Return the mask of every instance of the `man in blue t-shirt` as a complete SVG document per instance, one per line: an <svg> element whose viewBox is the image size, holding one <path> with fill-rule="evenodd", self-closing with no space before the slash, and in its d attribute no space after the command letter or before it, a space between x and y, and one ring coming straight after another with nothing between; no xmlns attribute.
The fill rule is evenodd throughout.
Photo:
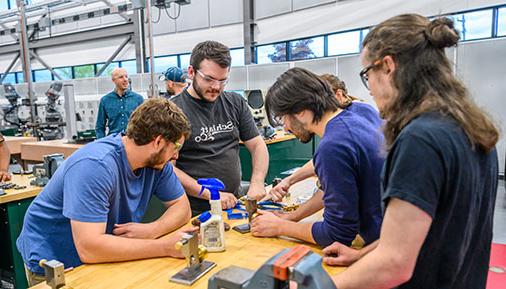
<svg viewBox="0 0 506 289"><path fill-rule="evenodd" d="M177 229L187 223L191 213L187 197L169 162L177 159L179 150L190 131L189 122L180 109L169 101L164 99L150 99L133 112L125 135L115 134L89 144L78 150L63 162L44 189L35 199L27 210L22 231L17 241L17 247L25 263L30 285L45 272L37 263L42 259L55 259L61 261L66 267L75 267L85 263L113 262L164 256L181 257L181 253L174 249L175 242L179 240L184 229L168 238L157 238ZM157 221L145 224L140 223L150 200L154 194L169 208Z"/></svg>
<svg viewBox="0 0 506 289"><path fill-rule="evenodd" d="M320 181L324 206L323 221L312 223L298 223L281 218L269 212L262 212L253 220L251 232L255 236L289 236L326 247L336 241L349 246L359 233L367 245L379 237L382 215L380 195L380 174L384 159L379 152L383 138L376 126L351 111L340 109L339 104L329 84L311 72L302 68L292 68L280 76L268 91L266 98L266 108L271 124L282 122L286 130L293 132L298 139L304 143L310 141L315 134L321 137L321 141L315 153L314 162L315 171ZM299 210L310 210L322 202L315 197L303 204Z"/></svg>

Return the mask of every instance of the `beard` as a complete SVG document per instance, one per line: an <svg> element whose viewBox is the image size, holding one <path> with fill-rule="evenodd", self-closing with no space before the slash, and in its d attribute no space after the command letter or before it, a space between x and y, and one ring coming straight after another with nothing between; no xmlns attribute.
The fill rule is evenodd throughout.
<svg viewBox="0 0 506 289"><path fill-rule="evenodd" d="M166 151L166 146L159 151L155 153L151 154L151 156L147 159L145 163L145 167L151 168L157 170L162 170L164 166L168 161L163 158L163 154L164 155Z"/></svg>
<svg viewBox="0 0 506 289"><path fill-rule="evenodd" d="M311 141L314 135L314 133L309 131L305 129L302 123L294 117L291 117L291 127L290 131L303 143L307 143Z"/></svg>
<svg viewBox="0 0 506 289"><path fill-rule="evenodd" d="M168 95L175 95L175 90L171 87L167 86L166 88Z"/></svg>
<svg viewBox="0 0 506 289"><path fill-rule="evenodd" d="M200 99L207 102L213 102L217 99L212 100L205 97L205 92L199 84L199 81L195 78L194 77L192 84L194 89L196 93L199 98ZM211 89L206 92L221 94L222 92L222 90L217 90L209 88Z"/></svg>

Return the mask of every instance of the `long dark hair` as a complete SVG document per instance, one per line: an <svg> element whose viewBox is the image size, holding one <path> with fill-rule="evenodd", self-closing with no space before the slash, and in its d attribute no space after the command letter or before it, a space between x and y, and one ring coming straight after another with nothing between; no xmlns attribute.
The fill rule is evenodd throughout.
<svg viewBox="0 0 506 289"><path fill-rule="evenodd" d="M450 63L443 48L455 46L459 39L458 31L454 28L453 21L448 18L440 18L430 21L424 16L413 14L405 14L390 18L376 26L369 33L363 41L363 45L367 50L366 59L372 62L379 60L388 55L392 57L396 65L396 69L393 77L393 83L399 93L382 111L382 116L387 120L384 130L387 147L391 146L397 136L405 125L422 113L431 111L450 116L458 122L465 132L474 148L476 146L487 152L493 148L498 140L499 134L497 129L488 117L470 98L467 89L453 74Z"/></svg>
<svg viewBox="0 0 506 289"><path fill-rule="evenodd" d="M288 70L278 77L276 81L270 88L267 93L265 103L266 112L270 123L275 126L279 124L276 118L285 115L291 115L296 114L304 110L308 110L313 112L313 123L320 121L324 113L337 111L339 108L339 104L331 87L327 82L308 70L299 67L295 67Z"/></svg>

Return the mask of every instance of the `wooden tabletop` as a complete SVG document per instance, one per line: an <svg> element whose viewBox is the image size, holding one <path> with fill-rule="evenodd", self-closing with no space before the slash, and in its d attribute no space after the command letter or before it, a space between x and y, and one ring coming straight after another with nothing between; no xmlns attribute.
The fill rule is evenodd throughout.
<svg viewBox="0 0 506 289"><path fill-rule="evenodd" d="M11 154L20 154L21 152L21 144L24 143L30 142L34 142L38 141L36 137L20 137L8 136L4 136L5 142L7 145Z"/></svg>
<svg viewBox="0 0 506 289"><path fill-rule="evenodd" d="M65 140L61 139L59 140L43 141L31 143L25 143L21 144L21 157L23 160L38 161L43 161L43 156L56 153L60 153L64 154L65 159L78 149L85 145L81 144L70 144Z"/></svg>
<svg viewBox="0 0 506 289"><path fill-rule="evenodd" d="M209 278L221 269L233 265L256 270L270 258L285 248L289 248L301 243L287 238L257 238L249 234L241 234L233 230L225 232L226 240L226 251L218 253L208 253L206 260L214 262L218 265L196 282L191 287L169 282L169 278L185 267L185 259L176 259L168 257L126 262L85 265L80 266L67 273L65 277L67 285L74 289L85 288L95 289L126 288L196 288L203 289L207 288ZM314 186L314 178L304 183L299 187L305 192L313 190ZM333 267L324 265L325 270L332 275L343 271L346 267ZM224 220L232 226L246 222L246 220L228 220ZM50 287L43 283L31 288L44 289ZM313 251L321 255L321 250L315 246L310 245Z"/></svg>
<svg viewBox="0 0 506 289"><path fill-rule="evenodd" d="M26 188L19 190L11 189L5 190L6 195L0 196L0 204L11 202L28 198L36 196L42 189L41 187L31 186L30 181L34 178L29 178L33 175L14 175L10 182L22 186L26 186Z"/></svg>
<svg viewBox="0 0 506 289"><path fill-rule="evenodd" d="M282 132L277 132L276 136L274 138L265 140L265 142L267 145L271 144L285 141L297 138L292 134L290 134Z"/></svg>

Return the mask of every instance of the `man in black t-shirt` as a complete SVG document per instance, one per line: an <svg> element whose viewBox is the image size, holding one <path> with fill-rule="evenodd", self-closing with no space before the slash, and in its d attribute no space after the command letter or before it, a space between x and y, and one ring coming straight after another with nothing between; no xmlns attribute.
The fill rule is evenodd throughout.
<svg viewBox="0 0 506 289"><path fill-rule="evenodd" d="M248 192L248 196L259 199L265 195L264 181L268 168L269 159L266 145L259 133L246 102L240 95L232 92L225 92L224 88L229 78L231 59L228 47L215 41L206 41L196 45L192 52L188 72L188 76L192 81L191 85L180 94L171 99L187 115L192 127L191 135L180 151L175 171L190 198L193 216L209 209L209 192L205 191L199 196L200 186L195 180L199 178L219 178L225 185L225 189L220 195L223 209L234 207L240 192L241 170L239 156L239 141L242 141L252 156L252 174Z"/></svg>
<svg viewBox="0 0 506 289"><path fill-rule="evenodd" d="M11 180L11 176L8 170L10 162L10 152L5 142L3 135L0 132L0 182L8 181Z"/></svg>
<svg viewBox="0 0 506 289"><path fill-rule="evenodd" d="M486 285L492 238L493 218L498 179L498 161L495 146L499 136L497 128L490 120L472 101L466 88L454 75L444 49L457 45L459 34L448 17L431 20L417 14L406 14L391 18L375 26L365 38L361 57L363 68L360 75L365 86L369 89L385 121L384 130L385 140L388 150L383 173L383 199L385 211L379 240L358 251L335 243L323 250L326 255L338 255L323 259L327 264L342 264L356 259L360 259L344 272L333 277L336 287L340 289L364 288L435 289L485 289Z"/></svg>

